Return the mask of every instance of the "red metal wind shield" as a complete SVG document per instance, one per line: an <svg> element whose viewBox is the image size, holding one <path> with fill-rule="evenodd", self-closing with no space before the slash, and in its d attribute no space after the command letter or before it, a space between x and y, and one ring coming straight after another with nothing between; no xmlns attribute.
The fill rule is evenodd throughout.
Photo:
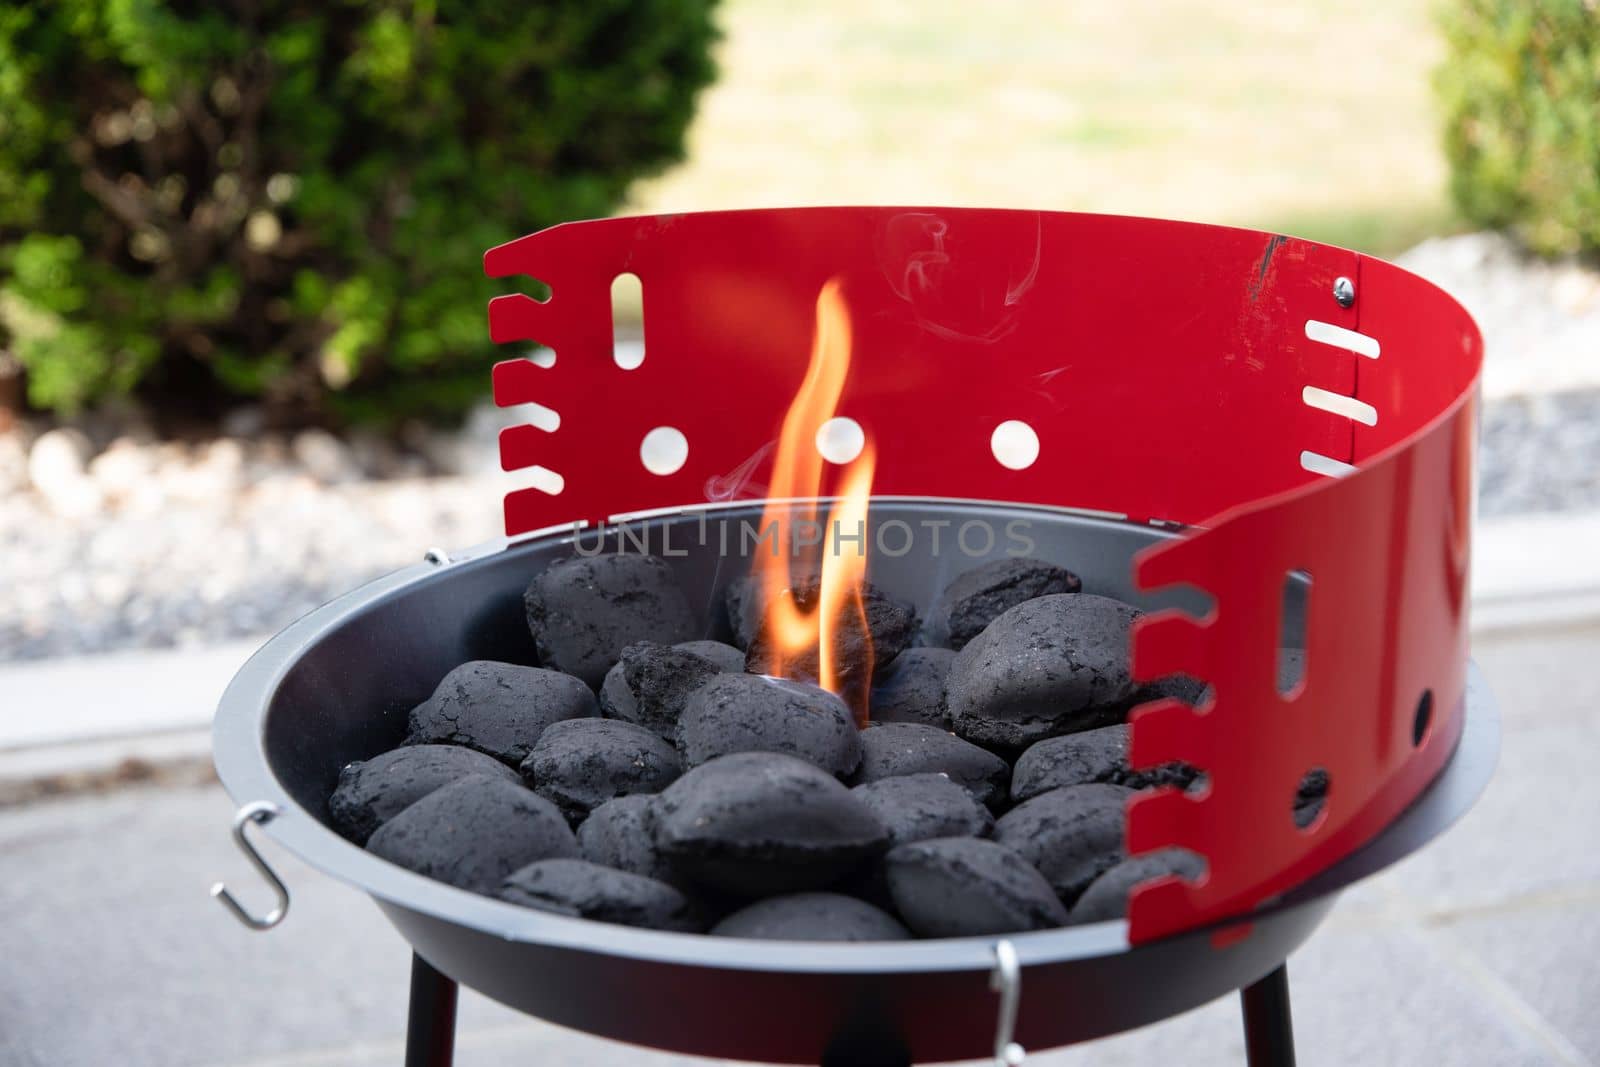
<svg viewBox="0 0 1600 1067"><path fill-rule="evenodd" d="M493 340L545 344L555 356L497 364L493 391L500 406L536 403L556 413L501 435L502 464L540 479L506 498L508 535L625 513L763 497L779 422L806 368L818 290L837 276L850 314L855 356L837 413L855 419L878 447L874 495L940 497L1073 507L1203 527L1144 554L1135 567L1142 587L1193 584L1214 598L1209 618L1151 616L1135 631L1133 661L1142 679L1182 670L1211 684L1208 708L1147 706L1134 713L1132 756L1140 764L1183 758L1208 774L1204 796L1153 792L1130 805L1129 850L1183 845L1209 860L1201 885L1152 883L1134 894L1129 935L1135 942L1238 915L1345 856L1400 812L1441 767L1460 729L1466 650L1465 604L1478 335L1466 313L1439 290L1395 267L1343 250L1261 232L1143 219L1045 212L920 208L816 208L629 218L561 225L490 250L485 268L492 277L527 275L549 285L549 300L507 295L489 305ZM1311 576L1304 685L1289 700L1274 681L1286 573ZM628 370L614 358L611 288L627 272L643 285L644 361ZM1040 440L1038 459L1021 471L1001 465L990 443L997 425L1022 421ZM1289 815L1297 783L1312 766L1327 770L1331 784L1323 814L1304 832ZM665 427L683 434L688 455L671 474L652 474L640 459L645 436ZM1333 295L1338 277L1353 281L1357 299L1347 308ZM1427 727L1413 744L1416 709L1430 693Z"/></svg>

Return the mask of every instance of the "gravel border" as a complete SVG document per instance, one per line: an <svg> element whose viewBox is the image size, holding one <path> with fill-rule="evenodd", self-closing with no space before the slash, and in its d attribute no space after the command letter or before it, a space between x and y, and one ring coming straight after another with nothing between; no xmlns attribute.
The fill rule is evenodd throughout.
<svg viewBox="0 0 1600 1067"><path fill-rule="evenodd" d="M1600 508L1600 387L1578 391L1542 394L1491 401L1484 408L1480 428L1479 469L1480 482L1479 515L1485 517L1542 512L1562 512Z"/></svg>

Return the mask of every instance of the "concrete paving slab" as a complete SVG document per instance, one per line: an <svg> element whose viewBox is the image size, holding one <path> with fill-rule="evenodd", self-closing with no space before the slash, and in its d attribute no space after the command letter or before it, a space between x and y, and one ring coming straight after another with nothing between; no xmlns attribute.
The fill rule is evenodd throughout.
<svg viewBox="0 0 1600 1067"><path fill-rule="evenodd" d="M50 796L119 788L139 782L159 782L163 784L197 784L217 780L212 766L209 730L183 730L173 732L83 741L0 752L0 809Z"/></svg>
<svg viewBox="0 0 1600 1067"><path fill-rule="evenodd" d="M1493 910L1438 921L1440 935L1449 938L1475 957L1475 962L1549 1024L1568 1046L1568 1060L1600 1062L1600 921L1600 889L1528 900L1518 908Z"/></svg>
<svg viewBox="0 0 1600 1067"><path fill-rule="evenodd" d="M199 648L157 652L137 651L6 664L0 675L0 689L5 703L0 718L0 749L16 749L137 734L150 734L208 727L217 701L230 678L262 642L254 640Z"/></svg>
<svg viewBox="0 0 1600 1067"><path fill-rule="evenodd" d="M1508 515L1479 521L1474 528L1472 572L1473 624L1479 633L1554 621L1570 623L1595 618L1595 608L1600 605L1600 556L1592 548L1600 542L1600 511Z"/></svg>
<svg viewBox="0 0 1600 1067"><path fill-rule="evenodd" d="M1600 849L1594 848L1596 809L1586 784L1593 778L1596 754L1600 752L1600 719L1594 722L1571 725L1558 722L1548 727L1527 726L1505 731L1499 767L1487 793L1456 828L1428 848L1396 866L1388 876L1392 885L1432 913L1469 910L1520 897L1600 885Z"/></svg>
<svg viewBox="0 0 1600 1067"><path fill-rule="evenodd" d="M28 806L0 817L0 849L6 872L0 883L0 1013L8 1064L75 1065L122 1063L213 1064L338 1043L389 1038L403 1022L407 955L373 905L274 850L273 861L296 890L290 919L270 937L250 936L204 894L212 879L224 876L256 902L264 895L257 878L233 848L225 830L233 805L215 787L198 790L137 790Z"/></svg>
<svg viewBox="0 0 1600 1067"><path fill-rule="evenodd" d="M1600 716L1600 623L1567 627L1542 626L1475 636L1471 653L1497 696L1505 730L1514 732L1525 725L1540 727L1591 722Z"/></svg>
<svg viewBox="0 0 1600 1067"><path fill-rule="evenodd" d="M521 1023L463 1032L458 1036L454 1067L527 1067L531 1064L558 1064L576 1067L708 1067L725 1061L671 1055L597 1039L526 1019ZM393 1067L404 1059L404 1041L397 1040L360 1047L338 1047L290 1057L231 1064L226 1067Z"/></svg>
<svg viewBox="0 0 1600 1067"><path fill-rule="evenodd" d="M1526 1065L1559 1062L1533 1029L1501 1009L1472 978L1417 933L1410 921L1365 929L1330 924L1290 963L1295 985L1297 1050L1303 1065L1383 1064Z"/></svg>
<svg viewBox="0 0 1600 1067"><path fill-rule="evenodd" d="M5 1067L103 1067L106 1063L156 1067L371 1062L395 1063L403 1039L410 958L407 947L369 899L267 844L265 850L293 892L290 916L266 935L246 932L205 894L212 881L222 877L249 902L265 906L265 891L226 833L233 806L217 786L181 789L141 789L41 803L0 813L0 1063ZM477 994L463 994L459 1022L467 1051L502 1039L510 1031L536 1049L563 1042L560 1063L626 1063L661 1067L688 1062L602 1042L527 1019Z"/></svg>

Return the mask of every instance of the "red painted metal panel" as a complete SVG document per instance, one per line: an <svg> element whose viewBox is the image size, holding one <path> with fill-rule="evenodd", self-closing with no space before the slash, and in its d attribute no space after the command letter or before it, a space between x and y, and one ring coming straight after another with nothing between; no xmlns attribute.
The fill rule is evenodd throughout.
<svg viewBox="0 0 1600 1067"><path fill-rule="evenodd" d="M560 413L557 431L518 426L501 437L506 470L543 466L565 478L559 495L526 488L506 498L507 534L635 511L763 496L776 431L807 364L816 294L828 278L841 278L854 338L854 360L838 413L857 419L879 447L875 494L966 498L1078 507L1202 526L1141 556L1135 572L1144 588L1185 582L1211 594L1215 611L1205 620L1158 614L1136 627L1132 659L1142 679L1182 670L1210 682L1215 698L1200 714L1179 704L1145 706L1134 714L1132 757L1140 766L1181 758L1207 771L1206 794L1150 793L1130 805L1129 844L1133 852L1179 844L1205 855L1210 868L1202 884L1151 883L1132 899L1129 935L1137 941L1239 915L1351 852L1403 809L1442 765L1460 732L1467 635L1465 609L1479 339L1469 317L1446 295L1402 270L1352 253L1266 233L1154 220L1040 212L920 208L818 208L621 219L558 226L489 251L485 267L491 276L529 275L550 285L549 301L503 296L489 307L494 340L548 344L554 365L512 359L494 369L498 404L540 403ZM1305 686L1289 701L1274 686L1282 591L1287 571L1311 574ZM611 282L628 271L644 284L645 361L626 371L612 360ZM1024 420L1041 440L1039 461L1021 472L1000 466L989 447L996 424ZM639 443L655 426L677 427L690 441L686 465L665 477L644 470ZM1313 766L1327 769L1332 784L1323 816L1305 832L1294 826L1290 805L1301 776ZM1373 404L1379 421L1370 429L1304 403L1308 384ZM1360 466L1337 480L1302 469L1303 451ZM1432 693L1432 725L1420 745L1412 744L1413 715L1424 690ZM1336 277L1353 278L1358 298L1347 310L1331 294ZM1307 322L1362 334L1314 340ZM1364 337L1379 341L1378 359L1354 354Z"/></svg>

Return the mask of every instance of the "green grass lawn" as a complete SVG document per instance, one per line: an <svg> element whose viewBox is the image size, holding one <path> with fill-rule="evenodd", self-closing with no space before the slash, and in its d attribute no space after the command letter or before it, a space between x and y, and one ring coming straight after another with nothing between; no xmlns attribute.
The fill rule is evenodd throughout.
<svg viewBox="0 0 1600 1067"><path fill-rule="evenodd" d="M1215 3L1194 0L891 0L724 0L720 82L706 95L691 138L689 163L638 189L630 212L832 203L887 203L1032 207L1155 215L1276 229L1384 254L1453 227L1428 79L1441 51L1425 0L1343 5L1301 0Z"/></svg>

